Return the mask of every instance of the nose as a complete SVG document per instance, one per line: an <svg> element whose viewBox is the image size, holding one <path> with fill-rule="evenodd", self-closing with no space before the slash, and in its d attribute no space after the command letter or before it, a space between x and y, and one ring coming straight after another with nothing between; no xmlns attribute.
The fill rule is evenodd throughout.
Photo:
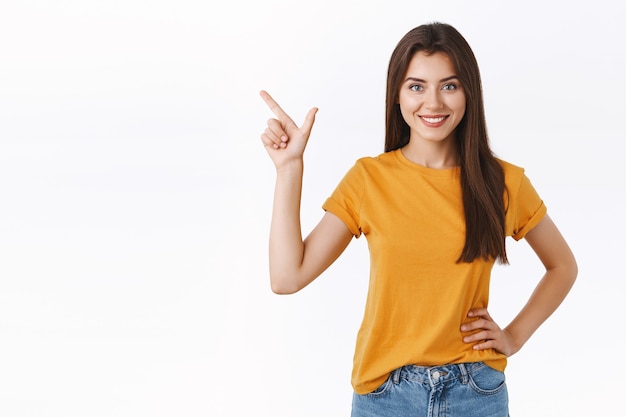
<svg viewBox="0 0 626 417"><path fill-rule="evenodd" d="M442 107L442 102L439 90L437 89L431 89L427 93L425 98L425 102L426 108L431 109L438 109Z"/></svg>

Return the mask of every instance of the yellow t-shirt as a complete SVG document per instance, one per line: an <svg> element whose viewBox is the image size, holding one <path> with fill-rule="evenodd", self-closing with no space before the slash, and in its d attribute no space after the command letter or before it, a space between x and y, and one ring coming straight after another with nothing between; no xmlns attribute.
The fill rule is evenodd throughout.
<svg viewBox="0 0 626 417"><path fill-rule="evenodd" d="M463 343L459 326L466 321L469 309L488 306L490 275L494 262L479 260L469 263L456 263L464 246L465 228L460 183L460 168L438 170L424 167L407 160L399 149L371 158L362 158L357 161L322 207L339 217L356 237L366 235L370 254L370 280L364 316L357 338L352 378L353 389L359 394L371 392L384 382L392 370L408 364L426 366L483 361L493 368L504 371L507 358L494 350L474 351L471 344ZM546 212L546 207L520 167L502 161L507 191L506 235L519 240L541 220Z"/></svg>

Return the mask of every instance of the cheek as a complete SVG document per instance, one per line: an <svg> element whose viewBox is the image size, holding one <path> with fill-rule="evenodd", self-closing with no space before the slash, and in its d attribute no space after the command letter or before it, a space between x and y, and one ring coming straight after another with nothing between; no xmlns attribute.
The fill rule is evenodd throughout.
<svg viewBox="0 0 626 417"><path fill-rule="evenodd" d="M413 113L410 109L405 106L400 105L400 110L402 117L405 122L405 123L410 124L413 118Z"/></svg>
<svg viewBox="0 0 626 417"><path fill-rule="evenodd" d="M413 119L413 114L419 106L418 102L414 100L408 99L406 97L400 96L399 99L399 103L400 111L405 122L409 122L409 120Z"/></svg>
<svg viewBox="0 0 626 417"><path fill-rule="evenodd" d="M459 120L462 119L466 109L466 101L465 96L461 96L457 97L454 97L449 104L450 108L454 110L454 111L457 115Z"/></svg>

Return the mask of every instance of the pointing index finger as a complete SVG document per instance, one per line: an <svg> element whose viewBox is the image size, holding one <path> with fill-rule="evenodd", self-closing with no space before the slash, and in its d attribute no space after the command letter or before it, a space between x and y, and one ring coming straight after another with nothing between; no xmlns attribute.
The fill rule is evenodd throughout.
<svg viewBox="0 0 626 417"><path fill-rule="evenodd" d="M271 96L266 91L262 90L260 92L261 96L268 106L276 116L280 119L285 119L291 121L291 119Z"/></svg>

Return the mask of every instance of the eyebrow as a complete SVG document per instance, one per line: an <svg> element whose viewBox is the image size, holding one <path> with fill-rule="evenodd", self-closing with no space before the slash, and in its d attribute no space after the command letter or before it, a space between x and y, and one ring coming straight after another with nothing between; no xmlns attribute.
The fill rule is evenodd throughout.
<svg viewBox="0 0 626 417"><path fill-rule="evenodd" d="M425 80L413 77L408 77L405 81L405 82L410 81L426 83L426 81ZM453 79L457 79L458 81L458 76L454 75L447 77L440 80L439 82L444 82L449 81Z"/></svg>

